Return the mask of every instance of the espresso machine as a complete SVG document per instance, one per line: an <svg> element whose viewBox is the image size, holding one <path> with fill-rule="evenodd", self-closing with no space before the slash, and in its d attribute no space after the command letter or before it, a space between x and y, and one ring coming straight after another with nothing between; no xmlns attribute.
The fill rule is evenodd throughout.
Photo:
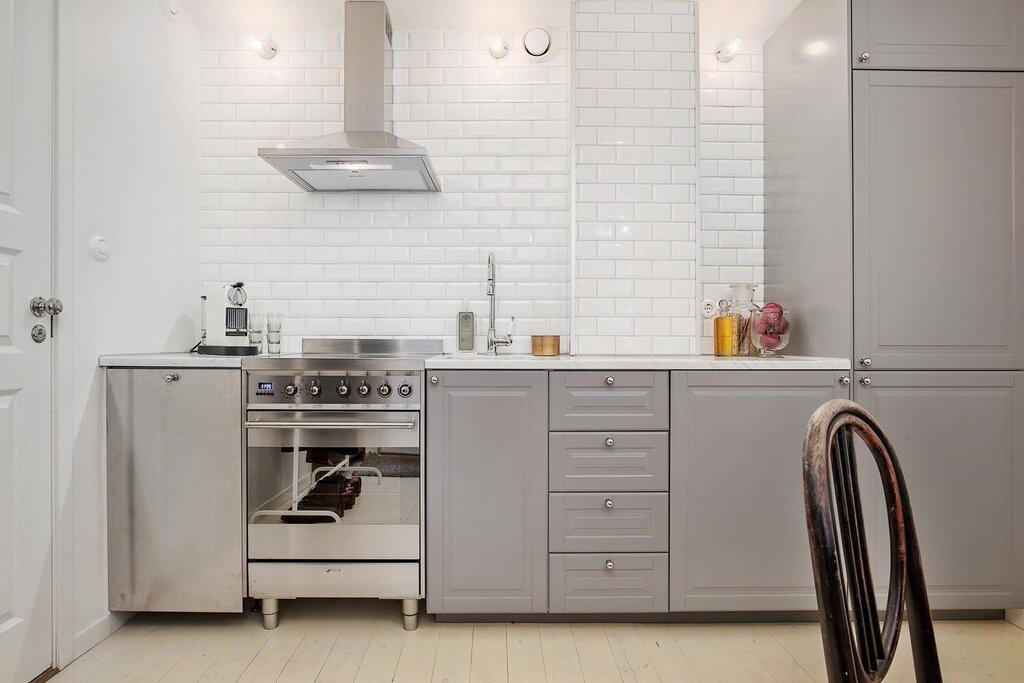
<svg viewBox="0 0 1024 683"><path fill-rule="evenodd" d="M203 337L197 349L198 354L228 356L240 356L257 355L258 347L249 343L248 328L250 311L250 303L242 282L231 284L211 287L203 298Z"/></svg>

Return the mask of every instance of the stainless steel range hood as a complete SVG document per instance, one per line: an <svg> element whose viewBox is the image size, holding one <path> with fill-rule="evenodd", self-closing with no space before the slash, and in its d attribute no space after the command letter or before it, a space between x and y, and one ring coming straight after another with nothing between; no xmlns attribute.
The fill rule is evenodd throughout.
<svg viewBox="0 0 1024 683"><path fill-rule="evenodd" d="M425 148L392 134L392 31L390 17L385 3L380 1L350 0L345 4L344 81L344 132L258 149L258 155L303 189L310 192L386 191L390 192L440 192L440 185Z"/></svg>

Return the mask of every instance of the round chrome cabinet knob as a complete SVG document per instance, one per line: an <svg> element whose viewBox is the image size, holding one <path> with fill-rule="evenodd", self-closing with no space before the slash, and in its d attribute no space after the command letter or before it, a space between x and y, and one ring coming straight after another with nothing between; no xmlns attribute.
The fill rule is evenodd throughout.
<svg viewBox="0 0 1024 683"><path fill-rule="evenodd" d="M321 388L319 384L314 382L308 387L308 391L309 395L315 397L319 396L321 392Z"/></svg>
<svg viewBox="0 0 1024 683"><path fill-rule="evenodd" d="M606 447L613 447L615 443L614 439L612 437L608 437L607 439L606 437L605 443Z"/></svg>
<svg viewBox="0 0 1024 683"><path fill-rule="evenodd" d="M404 383L398 387L398 393L400 397L407 398L411 395L413 390L411 385Z"/></svg>
<svg viewBox="0 0 1024 683"><path fill-rule="evenodd" d="M371 389L364 381L357 389L357 394L361 397L367 397L370 393Z"/></svg>
<svg viewBox="0 0 1024 683"><path fill-rule="evenodd" d="M337 387L336 392L339 397L343 398L347 397L350 393L350 389L349 385L345 384L341 384Z"/></svg>
<svg viewBox="0 0 1024 683"><path fill-rule="evenodd" d="M614 501L609 498L604 501L604 505L606 509L612 509L614 506Z"/></svg>
<svg viewBox="0 0 1024 683"><path fill-rule="evenodd" d="M297 392L297 386L290 384L285 387L284 392L287 396L295 396Z"/></svg>
<svg viewBox="0 0 1024 683"><path fill-rule="evenodd" d="M607 570L613 570L615 565L614 566L614 562L610 559L607 559L605 565Z"/></svg>
<svg viewBox="0 0 1024 683"><path fill-rule="evenodd" d="M611 386L615 384L615 379L613 376L610 376L606 377L605 382L608 386Z"/></svg>
<svg viewBox="0 0 1024 683"><path fill-rule="evenodd" d="M392 388L387 382L380 384L377 390L378 393L381 397L386 398L390 396L392 392Z"/></svg>

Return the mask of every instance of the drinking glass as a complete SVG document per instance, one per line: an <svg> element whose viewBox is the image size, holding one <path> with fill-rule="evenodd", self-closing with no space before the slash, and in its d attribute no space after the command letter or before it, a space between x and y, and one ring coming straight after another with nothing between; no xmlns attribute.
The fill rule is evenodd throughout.
<svg viewBox="0 0 1024 683"><path fill-rule="evenodd" d="M267 316L267 334L268 352L273 355L277 355L281 353L281 338L282 316L280 313L269 313Z"/></svg>
<svg viewBox="0 0 1024 683"><path fill-rule="evenodd" d="M257 353L262 352L263 337L266 320L266 315L254 314L249 316L248 335L250 345L257 346Z"/></svg>

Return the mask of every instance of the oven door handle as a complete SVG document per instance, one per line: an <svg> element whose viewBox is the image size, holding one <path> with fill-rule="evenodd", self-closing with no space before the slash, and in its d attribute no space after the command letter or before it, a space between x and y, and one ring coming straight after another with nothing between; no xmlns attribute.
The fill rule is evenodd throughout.
<svg viewBox="0 0 1024 683"><path fill-rule="evenodd" d="M313 430L360 429L413 429L417 426L415 421L403 422L313 422L303 423L293 422L247 421L244 426L248 429L290 429Z"/></svg>

